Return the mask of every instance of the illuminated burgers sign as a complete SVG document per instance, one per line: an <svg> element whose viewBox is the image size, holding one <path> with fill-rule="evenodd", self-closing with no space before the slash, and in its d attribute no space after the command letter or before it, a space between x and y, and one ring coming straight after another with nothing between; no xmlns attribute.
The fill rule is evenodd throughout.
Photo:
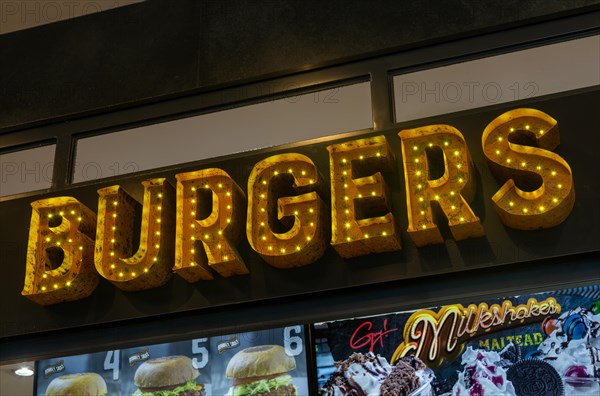
<svg viewBox="0 0 600 396"><path fill-rule="evenodd" d="M223 169L213 168L178 174L176 189L163 178L145 180L139 249L133 253L135 200L118 185L99 189L98 215L71 196L33 201L25 282L22 294L38 304L47 305L80 299L91 294L102 276L123 291L135 291L159 287L167 282L174 272L189 282L213 279L215 272L224 277L248 274L248 268L236 248L245 234L251 248L269 265L283 269L309 265L320 258L330 243L343 259L401 249L400 231L392 213L389 189L380 172L393 171L396 166L395 157L384 135L329 145L331 196L326 196L327 189L314 163L305 155L294 153L274 155L255 164L248 178L247 195ZM546 113L532 109L517 109L503 114L489 124L482 134L482 147L491 172L505 184L491 197L500 220L508 227L525 230L553 227L563 221L573 209L575 195L571 170L565 159L552 152L559 143L558 123ZM448 125L432 125L400 132L407 204L408 234L415 246L443 243L443 238L433 219L432 204L437 204L448 220L449 229L456 240L484 236L483 226L468 204L476 193L472 159L464 138L458 130ZM433 179L430 168L435 165L442 169L441 176ZM531 191L523 191L516 186L515 180L521 185L540 186ZM442 158L443 163L434 164L434 157Z"/></svg>

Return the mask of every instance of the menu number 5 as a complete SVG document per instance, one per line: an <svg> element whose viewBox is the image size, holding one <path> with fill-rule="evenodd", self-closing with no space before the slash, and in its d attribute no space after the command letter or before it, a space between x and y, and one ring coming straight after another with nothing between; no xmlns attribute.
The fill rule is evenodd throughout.
<svg viewBox="0 0 600 396"><path fill-rule="evenodd" d="M302 332L302 326L296 325L297 326L284 327L284 346L287 354L291 356L296 356L300 355L303 351L303 340L301 336Z"/></svg>
<svg viewBox="0 0 600 396"><path fill-rule="evenodd" d="M204 368L208 364L209 358L209 354L208 349L201 344L205 344L208 340L208 338L200 338L192 340L192 355L201 355L198 357L194 357L192 361L195 368L199 369Z"/></svg>
<svg viewBox="0 0 600 396"><path fill-rule="evenodd" d="M115 381L119 380L120 372L120 350L112 350L107 352L104 361L104 371L108 371L112 370L112 379Z"/></svg>

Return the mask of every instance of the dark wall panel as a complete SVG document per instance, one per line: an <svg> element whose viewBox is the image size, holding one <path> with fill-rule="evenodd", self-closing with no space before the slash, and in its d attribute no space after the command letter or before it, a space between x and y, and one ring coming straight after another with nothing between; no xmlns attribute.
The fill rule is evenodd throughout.
<svg viewBox="0 0 600 396"><path fill-rule="evenodd" d="M452 0L394 1L284 1L252 2L236 0L210 1L181 0L177 1L151 0L142 3L0 36L0 131L18 129L26 126L145 102L199 91L218 86L263 78L292 71L299 71L395 51L400 49L546 20L599 7L600 0L547 1L513 0L480 2Z"/></svg>
<svg viewBox="0 0 600 396"><path fill-rule="evenodd" d="M448 287L465 288L465 274L484 269L492 280L501 275L510 264L537 261L537 275L528 279L532 288L549 284L561 270L566 280L599 279L598 260L582 265L551 265L555 269L547 270L543 259L562 257L568 263L571 256L600 250L600 211L597 204L600 183L590 162L600 145L600 135L586 132L600 130L600 115L595 109L600 99L600 90L596 88L578 93L562 94L552 98L538 98L399 124L383 132L396 155L397 174L384 174L391 191L392 210L401 230L403 247L400 251L343 259L330 246L319 260L305 267L283 270L270 267L252 249L245 238L237 246L251 274L189 284L177 275L162 287L135 293L122 292L104 279L91 296L82 300L45 307L36 304L20 295L24 282L32 201L57 196L72 196L97 213L98 188L119 184L137 200L142 202L143 188L140 182L151 177L166 177L174 186L177 173L217 167L231 175L248 197L247 180L254 164L274 154L294 152L304 154L314 161L326 184L330 184L328 144L352 140L357 137L334 137L330 140L290 148L278 147L234 155L230 157L185 164L178 167L127 175L116 180L105 179L82 185L73 185L57 192L15 199L2 203L0 214L0 266L4 271L0 281L0 339L95 325L106 325L116 322L194 311L217 310L227 306L244 311L237 305L286 297L302 300L316 293L375 285L393 281L404 282L443 275ZM491 197L501 186L490 172L481 148L481 136L486 125L503 112L520 107L532 107L545 112L558 120L562 141L556 150L571 166L577 196L574 208L567 219L556 227L534 231L513 230L503 225L493 207ZM417 248L406 233L408 226L403 174L404 160L401 155L398 130L436 124L450 124L464 135L475 167L476 195L470 205L485 229L485 237L457 241L447 238L444 244ZM324 193L322 198L330 204L330 194ZM139 221L137 221L135 235L139 235Z"/></svg>

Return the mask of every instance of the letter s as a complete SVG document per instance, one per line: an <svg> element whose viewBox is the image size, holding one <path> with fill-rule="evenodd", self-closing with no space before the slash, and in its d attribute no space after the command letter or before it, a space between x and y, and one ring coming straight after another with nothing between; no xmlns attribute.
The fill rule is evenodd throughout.
<svg viewBox="0 0 600 396"><path fill-rule="evenodd" d="M566 219L574 206L575 194L571 169L567 162L560 156L550 151L556 148L560 141L557 121L539 110L522 108L507 112L494 119L486 128L482 136L482 146L491 172L504 184L492 197L493 204L502 222L509 227L524 230L531 230L556 226Z"/></svg>

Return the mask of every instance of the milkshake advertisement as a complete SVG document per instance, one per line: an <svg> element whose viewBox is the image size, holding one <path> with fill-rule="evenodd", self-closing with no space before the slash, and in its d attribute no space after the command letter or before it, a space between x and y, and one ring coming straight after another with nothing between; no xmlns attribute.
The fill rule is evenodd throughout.
<svg viewBox="0 0 600 396"><path fill-rule="evenodd" d="M600 395L600 285L479 301L475 300L465 304L452 304L413 311L314 324L318 389L318 394L324 396L352 395L421 396L443 395L448 396L531 396Z"/></svg>
<svg viewBox="0 0 600 396"><path fill-rule="evenodd" d="M35 394L39 396L82 395L182 396L207 396L214 395L225 396L264 395L297 396L308 395L305 335L303 325L183 341L50 359L37 362L37 385Z"/></svg>

